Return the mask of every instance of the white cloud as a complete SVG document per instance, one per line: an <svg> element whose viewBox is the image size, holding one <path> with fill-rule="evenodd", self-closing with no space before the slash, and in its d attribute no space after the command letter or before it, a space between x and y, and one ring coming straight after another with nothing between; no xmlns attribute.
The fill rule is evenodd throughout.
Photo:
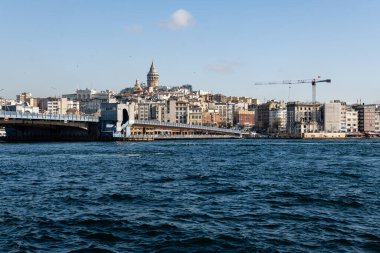
<svg viewBox="0 0 380 253"><path fill-rule="evenodd" d="M240 66L240 64L238 63L219 63L217 64L210 64L206 66L206 69L212 72L214 72L224 74L230 74L234 72L236 68Z"/></svg>
<svg viewBox="0 0 380 253"><path fill-rule="evenodd" d="M184 29L190 27L195 24L195 20L193 16L187 11L183 9L179 9L172 14L169 20L163 21L160 24L161 27L172 29Z"/></svg>
<svg viewBox="0 0 380 253"><path fill-rule="evenodd" d="M132 33L142 33L143 31L143 27L140 25L128 25L130 26L126 26L125 29L127 32Z"/></svg>

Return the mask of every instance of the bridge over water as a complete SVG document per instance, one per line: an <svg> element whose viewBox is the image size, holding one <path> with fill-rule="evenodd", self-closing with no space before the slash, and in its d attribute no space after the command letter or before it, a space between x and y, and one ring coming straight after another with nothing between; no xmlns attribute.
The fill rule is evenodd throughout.
<svg viewBox="0 0 380 253"><path fill-rule="evenodd" d="M0 110L0 126L5 127L7 134L7 140L14 140L26 141L39 140L92 140L98 137L99 132L98 130L99 118L94 116L72 115L47 114L23 112L7 111Z"/></svg>
<svg viewBox="0 0 380 253"><path fill-rule="evenodd" d="M24 141L33 140L98 140L102 135L100 126L102 119L98 117L89 115L67 115L51 114L29 113L6 111L0 111L0 127L5 127L7 132L7 138L10 140L20 140ZM122 125L120 130L125 134L125 129L130 128L129 133L133 135L153 135L169 133L175 135L223 135L240 136L246 133L238 130L187 124L161 122L152 120L148 121L140 120L130 120ZM121 133L115 130L116 136L119 137Z"/></svg>

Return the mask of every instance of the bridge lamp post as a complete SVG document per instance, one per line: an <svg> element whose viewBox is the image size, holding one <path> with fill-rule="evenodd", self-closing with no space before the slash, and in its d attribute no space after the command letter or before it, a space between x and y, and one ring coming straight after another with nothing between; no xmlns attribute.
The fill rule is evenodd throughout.
<svg viewBox="0 0 380 253"><path fill-rule="evenodd" d="M2 91L4 91L4 89L0 89L0 93ZM3 111L2 105L1 103L1 108ZM2 97L0 97L1 99L5 99ZM3 101L2 100L2 102L3 102ZM5 102L4 101L4 103L5 103Z"/></svg>

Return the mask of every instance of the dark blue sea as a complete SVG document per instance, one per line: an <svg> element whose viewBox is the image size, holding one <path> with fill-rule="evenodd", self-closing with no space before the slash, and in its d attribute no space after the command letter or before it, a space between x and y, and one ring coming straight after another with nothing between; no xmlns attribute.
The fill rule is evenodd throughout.
<svg viewBox="0 0 380 253"><path fill-rule="evenodd" d="M380 252L380 140L190 140L185 141L126 142L122 143L103 142L75 143L62 143L0 144L0 252L219 252Z"/></svg>

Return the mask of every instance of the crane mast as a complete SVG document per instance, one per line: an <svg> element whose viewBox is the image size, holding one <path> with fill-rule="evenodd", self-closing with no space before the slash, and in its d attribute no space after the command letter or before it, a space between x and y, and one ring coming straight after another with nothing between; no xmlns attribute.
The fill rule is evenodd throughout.
<svg viewBox="0 0 380 253"><path fill-rule="evenodd" d="M312 103L316 103L316 84L314 80L313 80L311 84L312 84Z"/></svg>

